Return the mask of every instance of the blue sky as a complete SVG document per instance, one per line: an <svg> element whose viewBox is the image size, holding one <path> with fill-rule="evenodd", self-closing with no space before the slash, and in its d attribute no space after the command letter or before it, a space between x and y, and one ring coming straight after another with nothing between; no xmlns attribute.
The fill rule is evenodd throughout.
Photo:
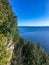
<svg viewBox="0 0 49 65"><path fill-rule="evenodd" d="M18 26L49 26L49 0L9 0L10 3L12 7L12 9L16 16L17 14L18 17Z"/></svg>

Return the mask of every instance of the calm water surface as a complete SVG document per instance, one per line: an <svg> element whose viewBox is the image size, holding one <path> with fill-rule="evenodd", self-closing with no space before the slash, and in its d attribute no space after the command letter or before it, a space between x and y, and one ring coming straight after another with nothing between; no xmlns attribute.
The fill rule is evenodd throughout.
<svg viewBox="0 0 49 65"><path fill-rule="evenodd" d="M21 37L22 37L27 40L32 41L33 41L37 46L38 42L41 42L42 48L43 46L45 50L49 53L49 27L32 27L22 26L17 27L19 28L20 32L19 32Z"/></svg>

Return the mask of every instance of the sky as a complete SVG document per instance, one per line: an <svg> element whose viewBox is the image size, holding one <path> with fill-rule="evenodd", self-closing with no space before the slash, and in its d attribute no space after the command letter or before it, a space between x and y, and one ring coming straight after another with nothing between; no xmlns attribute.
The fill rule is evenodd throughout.
<svg viewBox="0 0 49 65"><path fill-rule="evenodd" d="M13 11L16 16L18 16L18 26L49 26L49 0L9 0L10 5L11 3L12 9Z"/></svg>

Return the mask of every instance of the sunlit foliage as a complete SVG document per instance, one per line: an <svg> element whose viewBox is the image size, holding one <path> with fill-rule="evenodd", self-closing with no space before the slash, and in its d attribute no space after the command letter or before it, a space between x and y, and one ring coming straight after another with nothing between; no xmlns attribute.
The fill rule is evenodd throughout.
<svg viewBox="0 0 49 65"><path fill-rule="evenodd" d="M8 48L8 44L11 43L11 42L8 43L8 41L10 41L12 39L13 45L15 43L16 44L17 42L15 42L18 37L17 36L18 36L18 30L17 30L17 17L14 15L14 13L12 12L12 9L11 6L9 4L8 0L0 0L0 65L7 65L8 62L9 62L10 59L9 59L9 56L10 56L10 51L6 49ZM14 40L15 37L15 40ZM16 37L15 36L16 36Z"/></svg>

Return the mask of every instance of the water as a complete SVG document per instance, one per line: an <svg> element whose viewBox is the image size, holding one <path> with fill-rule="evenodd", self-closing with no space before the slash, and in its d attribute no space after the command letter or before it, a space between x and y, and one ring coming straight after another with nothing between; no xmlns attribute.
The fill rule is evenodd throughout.
<svg viewBox="0 0 49 65"><path fill-rule="evenodd" d="M19 34L20 32L20 36L29 41L33 41L37 46L38 42L40 42L43 48L49 53L49 27L34 27L24 26L20 26L18 27L20 31Z"/></svg>

